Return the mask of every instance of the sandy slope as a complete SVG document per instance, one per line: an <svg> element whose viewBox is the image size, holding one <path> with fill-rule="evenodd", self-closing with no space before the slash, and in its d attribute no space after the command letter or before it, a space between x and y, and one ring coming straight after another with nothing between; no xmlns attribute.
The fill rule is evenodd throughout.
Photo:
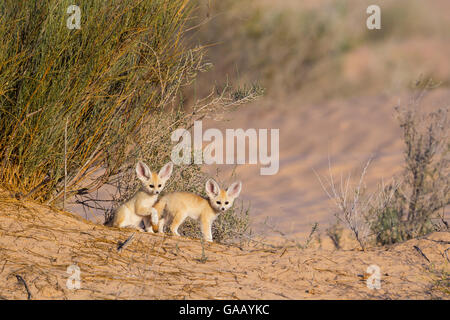
<svg viewBox="0 0 450 320"><path fill-rule="evenodd" d="M32 299L78 299L82 298L131 299L223 299L312 299L322 298L330 299L441 298L448 299L448 282L450 233L437 233L420 240L414 240L388 248L380 248L364 252L352 250L301 249L291 246L272 248L245 244L239 247L210 244L205 245L203 259L200 241L141 233L137 233L129 245L118 254L116 248L118 242L127 239L133 232L100 226L68 213L54 211L39 205L21 202L0 197L0 299L27 299L27 294L24 284L16 279L19 275L26 283ZM381 268L381 290L371 290L366 287L366 268L374 263ZM67 289L66 283L68 278L67 267L75 263L81 269L81 289L73 291ZM421 255L414 246L420 247L426 258ZM446 277L441 270L448 271Z"/></svg>
<svg viewBox="0 0 450 320"><path fill-rule="evenodd" d="M261 176L258 165L245 165L236 167L236 174L243 182L242 198L251 204L251 213L256 231L268 231L263 223L268 216L281 232L295 236L304 237L309 233L314 222L318 222L323 230L328 227L330 222L334 222L334 208L324 192L314 171L321 177L329 178L329 156L334 177L338 182L342 174L345 178L350 171L357 179L359 173L369 158L373 159L365 179L370 190L383 180L388 181L396 174L401 173L403 162L403 145L400 128L395 117L394 108L399 102L404 106L410 100L411 94L359 97L346 100L339 100L318 104L304 104L299 96L292 96L284 101L275 101L262 100L243 108L227 117L233 120L226 122L211 122L204 128L213 127L219 128L223 131L228 128L280 129L280 171L274 176ZM420 105L422 110L435 110L449 105L450 97L450 90L435 90L425 97ZM227 180L231 168L224 165L219 167L224 171L222 177ZM214 174L216 167L205 166L204 169Z"/></svg>

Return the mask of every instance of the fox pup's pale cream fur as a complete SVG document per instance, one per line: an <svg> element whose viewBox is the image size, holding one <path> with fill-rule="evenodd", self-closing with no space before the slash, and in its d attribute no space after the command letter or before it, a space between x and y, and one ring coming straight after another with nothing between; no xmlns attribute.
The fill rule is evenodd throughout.
<svg viewBox="0 0 450 320"><path fill-rule="evenodd" d="M211 179L206 182L205 188L209 199L206 199L195 194L186 192L176 192L168 194L162 197L154 206L158 213L159 220L157 225L153 223L155 219L151 222L149 217L145 217L146 223L152 223L154 231L163 232L166 221L170 224L170 229L172 233L178 236L178 228L184 221L188 217L192 218L196 220L200 220L202 233L205 240L211 242L212 238L211 228L214 221L219 214L227 210L232 206L235 199L239 196L242 186L241 182L232 183L226 191L220 188L218 184Z"/></svg>
<svg viewBox="0 0 450 320"><path fill-rule="evenodd" d="M140 225L144 217L147 217L156 224L158 223L158 218L157 213L153 206L157 200L158 196L163 189L172 172L173 166L171 162L162 167L158 174L151 172L148 166L144 163L139 161L136 166L136 174L142 185L139 191L130 199L124 203L118 208L110 225L117 227L129 227L141 230ZM151 223L146 224L144 221L145 231L152 232Z"/></svg>

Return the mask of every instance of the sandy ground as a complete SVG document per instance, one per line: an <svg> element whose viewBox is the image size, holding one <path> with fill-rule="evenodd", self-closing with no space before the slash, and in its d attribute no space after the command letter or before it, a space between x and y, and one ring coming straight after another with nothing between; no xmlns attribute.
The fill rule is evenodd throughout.
<svg viewBox="0 0 450 320"><path fill-rule="evenodd" d="M66 212L55 211L36 204L19 202L8 198L0 198L0 299L107 299L449 299L448 282L450 233L435 233L424 238L389 247L375 249L364 252L356 250L331 250L323 243L320 248L317 244L303 250L288 243L275 247L252 244L243 244L239 246L226 246L213 243L202 246L201 241L138 232L130 243L121 252L117 252L117 244L131 236L133 231L113 229L98 225ZM371 289L367 288L367 279L372 276L366 270L372 264L380 267L381 289ZM76 265L80 270L80 289L70 291L67 286L68 278L74 274L66 272L70 265Z"/></svg>

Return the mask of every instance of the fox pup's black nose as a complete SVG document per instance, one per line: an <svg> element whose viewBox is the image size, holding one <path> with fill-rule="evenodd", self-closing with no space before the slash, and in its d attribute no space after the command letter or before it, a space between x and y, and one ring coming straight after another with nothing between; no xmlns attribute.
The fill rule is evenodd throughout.
<svg viewBox="0 0 450 320"><path fill-rule="evenodd" d="M225 211L225 208L223 207L220 209L223 211Z"/></svg>
<svg viewBox="0 0 450 320"><path fill-rule="evenodd" d="M159 191L155 191L156 195L157 194L161 193Z"/></svg>

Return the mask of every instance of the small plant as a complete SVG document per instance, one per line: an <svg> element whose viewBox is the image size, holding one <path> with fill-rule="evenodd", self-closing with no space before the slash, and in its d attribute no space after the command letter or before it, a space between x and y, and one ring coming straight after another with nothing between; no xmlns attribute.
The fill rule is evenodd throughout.
<svg viewBox="0 0 450 320"><path fill-rule="evenodd" d="M446 265L448 268L448 263L450 263L450 260L446 260L448 261L444 263L444 268L438 267L439 266L432 263L431 263L429 267L427 267L433 282L432 281L431 288L431 292L436 291L441 292L447 295L447 296L450 295L450 272L445 267Z"/></svg>
<svg viewBox="0 0 450 320"><path fill-rule="evenodd" d="M297 243L297 247L301 249L307 249L311 243L311 242L313 239L313 235L317 232L319 228L319 225L316 221L312 227L309 235L304 244Z"/></svg>
<svg viewBox="0 0 450 320"><path fill-rule="evenodd" d="M339 222L343 223L345 227L351 230L363 250L365 250L373 235L373 226L382 213L392 206L394 195L400 185L394 180L386 187L383 182L372 194L367 192L364 180L371 161L369 158L361 173L358 182L354 185L350 185L351 177L350 173L346 180L341 176L339 185L336 184L331 173L331 164L329 164L329 174L328 187L324 185L320 177L318 177L322 187L331 200L332 199L338 210L335 215ZM340 248L340 242L342 233L339 229L337 225L327 230L327 232L337 248Z"/></svg>
<svg viewBox="0 0 450 320"><path fill-rule="evenodd" d="M194 259L197 261L203 264L207 262L208 258L205 251L205 243L202 237L201 240L201 244L202 252L200 258Z"/></svg>
<svg viewBox="0 0 450 320"><path fill-rule="evenodd" d="M368 160L364 168L363 169L358 182L355 186L350 186L351 175L349 174L345 182L342 176L341 177L339 186L335 183L331 169L331 164L329 161L329 179L326 181L328 185L327 187L320 177L316 174L323 189L328 196L334 203L338 210L335 214L336 218L352 231L363 250L365 250L369 235L370 235L370 223L368 215L369 209L371 206L372 197L366 196L365 191L364 179L371 160Z"/></svg>
<svg viewBox="0 0 450 320"><path fill-rule="evenodd" d="M343 230L342 225L341 227L338 220L337 222L327 229L326 232L327 236L331 239L336 249L341 249L341 242Z"/></svg>
<svg viewBox="0 0 450 320"><path fill-rule="evenodd" d="M396 108L400 125L402 129L405 146L405 169L403 175L403 181L395 191L389 205L382 208L374 208L377 218L372 229L376 235L376 239L379 244L388 244L403 241L430 233L438 228L438 224L433 221L439 219L443 222L443 229L448 225L444 219L438 213L450 204L450 193L449 158L450 144L448 138L449 129L448 108L441 108L434 112L419 114L419 107L422 94L412 100L408 108Z"/></svg>

